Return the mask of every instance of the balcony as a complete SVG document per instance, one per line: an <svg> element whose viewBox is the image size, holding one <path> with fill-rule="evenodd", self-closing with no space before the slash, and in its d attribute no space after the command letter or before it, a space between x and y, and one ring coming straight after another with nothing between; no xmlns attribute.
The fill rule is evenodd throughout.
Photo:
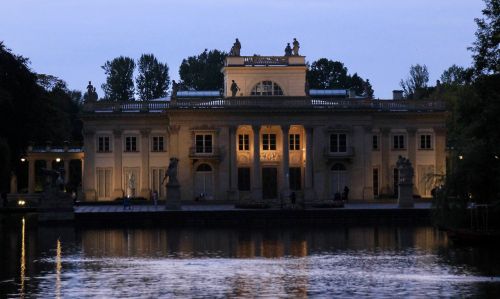
<svg viewBox="0 0 500 299"><path fill-rule="evenodd" d="M330 147L329 145L324 147L324 157L329 160L342 159L349 159L353 157L354 157L355 151L354 152L354 147L350 146L346 147L346 151L342 152L332 152L330 151Z"/></svg>
<svg viewBox="0 0 500 299"><path fill-rule="evenodd" d="M197 147L190 147L189 152L189 158L194 159L205 159L220 160L220 149L217 147L213 147L211 148L211 152L200 152L201 150L200 151L199 147L197 151Z"/></svg>

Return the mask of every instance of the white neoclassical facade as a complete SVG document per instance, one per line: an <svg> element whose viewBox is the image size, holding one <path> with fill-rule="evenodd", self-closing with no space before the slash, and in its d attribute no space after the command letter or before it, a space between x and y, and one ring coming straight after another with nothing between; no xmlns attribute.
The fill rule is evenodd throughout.
<svg viewBox="0 0 500 299"><path fill-rule="evenodd" d="M222 70L224 77L224 90L222 94L210 92L180 92L176 98L146 102L137 101L124 103L90 102L85 104L83 117L85 156L84 161L83 190L87 201L105 201L129 195L149 198L152 191L157 191L162 199L166 194L163 179L171 157L179 158L178 173L182 200L188 201L198 199L210 200L276 202L294 192L299 200L312 201L330 200L348 186L350 199L369 201L381 197L394 195L397 191L398 173L395 166L399 155L409 158L415 170L414 194L427 198L436 183L435 176L445 174L445 121L446 111L442 101L378 100L350 96L347 91L316 91L306 94L306 65L304 56L239 56L228 57ZM233 80L240 87L233 98L231 88Z"/></svg>

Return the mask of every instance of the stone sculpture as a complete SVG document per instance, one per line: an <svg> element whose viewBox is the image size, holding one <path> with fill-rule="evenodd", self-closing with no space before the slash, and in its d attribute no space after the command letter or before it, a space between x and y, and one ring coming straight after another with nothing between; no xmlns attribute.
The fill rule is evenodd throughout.
<svg viewBox="0 0 500 299"><path fill-rule="evenodd" d="M292 49L289 42L288 44L287 42L287 45L285 49L285 56L292 56Z"/></svg>
<svg viewBox="0 0 500 299"><path fill-rule="evenodd" d="M241 44L238 39L237 37L230 51L229 56L240 56Z"/></svg>
<svg viewBox="0 0 500 299"><path fill-rule="evenodd" d="M235 97L237 93L240 89L234 80L232 80L232 83L230 88L232 95L232 97Z"/></svg>
<svg viewBox="0 0 500 299"><path fill-rule="evenodd" d="M300 45L296 38L294 38L293 43L293 54L294 56L298 56L299 55L299 51Z"/></svg>

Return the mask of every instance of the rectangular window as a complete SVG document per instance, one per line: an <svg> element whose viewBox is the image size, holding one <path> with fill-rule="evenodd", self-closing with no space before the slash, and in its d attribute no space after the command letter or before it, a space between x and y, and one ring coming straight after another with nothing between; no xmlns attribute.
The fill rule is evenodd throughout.
<svg viewBox="0 0 500 299"><path fill-rule="evenodd" d="M393 135L393 149L404 149L406 148L405 143L405 135Z"/></svg>
<svg viewBox="0 0 500 299"><path fill-rule="evenodd" d="M108 136L99 136L98 139L98 152L110 152L110 137Z"/></svg>
<svg viewBox="0 0 500 299"><path fill-rule="evenodd" d="M211 134L197 134L195 137L195 147L196 153L212 153L213 151L212 136Z"/></svg>
<svg viewBox="0 0 500 299"><path fill-rule="evenodd" d="M372 179L373 177L373 193L374 197L378 197L379 195L379 172L378 168L373 168Z"/></svg>
<svg viewBox="0 0 500 299"><path fill-rule="evenodd" d="M162 183L165 176L165 169L168 167L158 168L156 167L151 169L151 176L152 180L150 184L151 184L151 191L156 191L158 194L158 198L163 198L165 195L165 187Z"/></svg>
<svg viewBox="0 0 500 299"><path fill-rule="evenodd" d="M125 138L125 151L128 152L137 152L137 138L134 136L128 136L126 137Z"/></svg>
<svg viewBox="0 0 500 299"><path fill-rule="evenodd" d="M155 152L161 152L165 151L164 142L164 137L162 136L153 136L152 139L152 151Z"/></svg>
<svg viewBox="0 0 500 299"><path fill-rule="evenodd" d="M430 134L426 134L424 135L420 135L420 149L432 149L432 137Z"/></svg>
<svg viewBox="0 0 500 299"><path fill-rule="evenodd" d="M276 134L263 134L263 150L276 150Z"/></svg>
<svg viewBox="0 0 500 299"><path fill-rule="evenodd" d="M290 167L289 170L289 181L290 189L294 191L302 190L301 189L301 168L299 167Z"/></svg>
<svg viewBox="0 0 500 299"><path fill-rule="evenodd" d="M238 168L238 190L241 191L250 191L250 168L245 168L247 167L243 168Z"/></svg>
<svg viewBox="0 0 500 299"><path fill-rule="evenodd" d="M346 134L339 134L335 133L337 134L331 134L330 137L330 152L347 152L347 138Z"/></svg>
<svg viewBox="0 0 500 299"><path fill-rule="evenodd" d="M238 150L241 151L248 151L249 149L249 135L247 134L239 134L238 137Z"/></svg>
<svg viewBox="0 0 500 299"><path fill-rule="evenodd" d="M108 168L96 168L97 182L97 193L98 199L109 199L111 196L111 191L112 169Z"/></svg>
<svg viewBox="0 0 500 299"><path fill-rule="evenodd" d="M289 134L289 150L300 150L300 134Z"/></svg>
<svg viewBox="0 0 500 299"><path fill-rule="evenodd" d="M394 196L396 196L397 197L399 193L399 188L398 190L399 184L399 172L398 168L394 168L393 171L393 186Z"/></svg>
<svg viewBox="0 0 500 299"><path fill-rule="evenodd" d="M379 144L378 135L373 135L372 138L372 150L379 150Z"/></svg>

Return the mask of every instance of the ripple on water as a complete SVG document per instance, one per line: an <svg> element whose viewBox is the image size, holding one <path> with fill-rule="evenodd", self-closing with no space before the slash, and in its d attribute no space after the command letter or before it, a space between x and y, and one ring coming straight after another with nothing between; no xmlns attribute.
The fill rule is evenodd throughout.
<svg viewBox="0 0 500 299"><path fill-rule="evenodd" d="M63 258L63 270L60 289L62 296L89 297L124 297L128 298L172 296L211 296L215 297L240 296L246 297L257 296L287 297L292 296L297 297L315 295L368 297L433 296L448 296L474 294L475 285L479 283L500 283L500 277L488 277L476 275L452 266L438 263L438 258L432 254L410 255L394 252L369 255L352 252L341 254L317 255L295 258L290 257L269 259L263 258L241 259L215 258L82 258L76 255ZM54 294L55 272L37 277L39 294ZM39 263L54 263L49 259L42 259Z"/></svg>

